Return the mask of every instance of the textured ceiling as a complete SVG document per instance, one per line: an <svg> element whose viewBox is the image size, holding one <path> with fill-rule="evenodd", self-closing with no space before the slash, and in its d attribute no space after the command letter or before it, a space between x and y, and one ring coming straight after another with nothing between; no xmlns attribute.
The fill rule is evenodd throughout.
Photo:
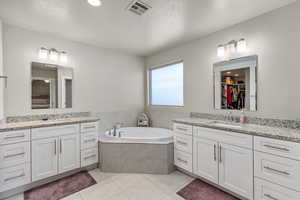
<svg viewBox="0 0 300 200"><path fill-rule="evenodd" d="M297 0L144 0L153 7L152 9L142 16L135 15L125 9L131 0L102 0L103 3L101 7L92 7L83 0L0 0L0 18L6 23L22 27L28 29L48 33L73 40L102 47L116 49L140 55L148 55L160 50L207 35L214 32L286 5L296 1Z"/></svg>

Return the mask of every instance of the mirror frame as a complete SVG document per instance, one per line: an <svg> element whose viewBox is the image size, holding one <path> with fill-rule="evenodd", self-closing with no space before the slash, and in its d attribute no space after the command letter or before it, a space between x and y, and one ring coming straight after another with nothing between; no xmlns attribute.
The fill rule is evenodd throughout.
<svg viewBox="0 0 300 200"><path fill-rule="evenodd" d="M234 111L238 111L240 110L228 109L222 109L220 105L218 107L218 103L216 100L216 80L217 72L219 75L219 72L227 70L241 69L246 68L250 68L250 82L254 81L255 85L250 88L250 109L244 111L256 112L258 107L257 106L257 80L258 56L256 55L251 55L253 56L242 57L225 61L218 62L213 64L213 100L214 108L215 110ZM255 104L251 104L251 99L255 97ZM251 87L251 83L250 86Z"/></svg>
<svg viewBox="0 0 300 200"><path fill-rule="evenodd" d="M74 103L73 99L74 95L74 89L73 85L74 75L74 69L71 67L59 65L60 64L49 63L37 62L33 61L31 62L30 63L30 77L29 81L30 85L30 110L35 111L49 111L53 110L68 109L73 109ZM47 65L52 66L56 66L58 68L66 68L72 70L72 107L59 107L59 106L55 108L37 109L33 109L32 106L32 84L32 68L33 64L39 64L47 66Z"/></svg>

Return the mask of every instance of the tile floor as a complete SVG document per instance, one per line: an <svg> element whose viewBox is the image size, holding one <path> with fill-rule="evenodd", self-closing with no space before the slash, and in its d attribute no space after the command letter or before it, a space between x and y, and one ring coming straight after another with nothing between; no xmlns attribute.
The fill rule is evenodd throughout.
<svg viewBox="0 0 300 200"><path fill-rule="evenodd" d="M98 168L89 172L94 178L97 182L97 184L92 186L72 195L65 198L62 200L142 200L185 200L175 193L194 179L178 171L173 172L172 174L166 175L137 174L123 174L103 173ZM10 198L5 200L23 200L23 193Z"/></svg>

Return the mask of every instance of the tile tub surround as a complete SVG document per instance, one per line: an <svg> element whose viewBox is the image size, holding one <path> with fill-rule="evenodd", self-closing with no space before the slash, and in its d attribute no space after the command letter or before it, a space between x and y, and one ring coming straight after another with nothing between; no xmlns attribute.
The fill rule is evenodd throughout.
<svg viewBox="0 0 300 200"><path fill-rule="evenodd" d="M44 119L53 120L69 118L70 118L88 117L92 115L88 112L77 112L75 113L70 113L54 114L50 114L34 115L16 116L10 116L6 117L6 122L8 123L25 122L32 121L36 121Z"/></svg>
<svg viewBox="0 0 300 200"><path fill-rule="evenodd" d="M77 117L73 118L66 118L62 119L50 120L45 121L41 120L32 121L20 122L11 123L3 124L0 125L0 132L25 129L34 128L46 127L55 126L72 124L90 122L94 122L99 121L99 118L95 117Z"/></svg>
<svg viewBox="0 0 300 200"><path fill-rule="evenodd" d="M236 132L246 134L271 138L289 141L300 143L300 129L282 128L267 126L252 124L246 123L248 124L234 124L239 126L231 127L227 127L215 124L216 119L206 119L202 118L188 117L190 118L174 119L173 122L178 123L186 124L194 126L198 126L206 128L210 128L222 130L227 131ZM227 123L227 122L221 120L217 120L223 123Z"/></svg>
<svg viewBox="0 0 300 200"><path fill-rule="evenodd" d="M114 143L106 143L100 142L99 154L100 156L101 169L103 172L122 173L137 173L160 174L168 174L174 171L174 153L173 149L174 147L173 143L169 144L146 144Z"/></svg>

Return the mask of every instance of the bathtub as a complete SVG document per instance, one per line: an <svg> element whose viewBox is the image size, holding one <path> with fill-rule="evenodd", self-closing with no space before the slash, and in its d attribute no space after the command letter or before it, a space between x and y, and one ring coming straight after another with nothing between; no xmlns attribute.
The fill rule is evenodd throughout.
<svg viewBox="0 0 300 200"><path fill-rule="evenodd" d="M117 130L116 136L111 135L108 130L104 135L100 135L100 141L102 142L117 143L136 143L157 144L166 144L173 143L173 133L171 130L160 128L154 128L134 127L129 127L125 128L121 128Z"/></svg>
<svg viewBox="0 0 300 200"><path fill-rule="evenodd" d="M163 174L170 174L174 169L173 162L174 164L173 133L171 130L160 128L150 128L128 127L118 129L115 137L108 132L100 135L99 142L100 167L104 172L123 173L140 173Z"/></svg>

